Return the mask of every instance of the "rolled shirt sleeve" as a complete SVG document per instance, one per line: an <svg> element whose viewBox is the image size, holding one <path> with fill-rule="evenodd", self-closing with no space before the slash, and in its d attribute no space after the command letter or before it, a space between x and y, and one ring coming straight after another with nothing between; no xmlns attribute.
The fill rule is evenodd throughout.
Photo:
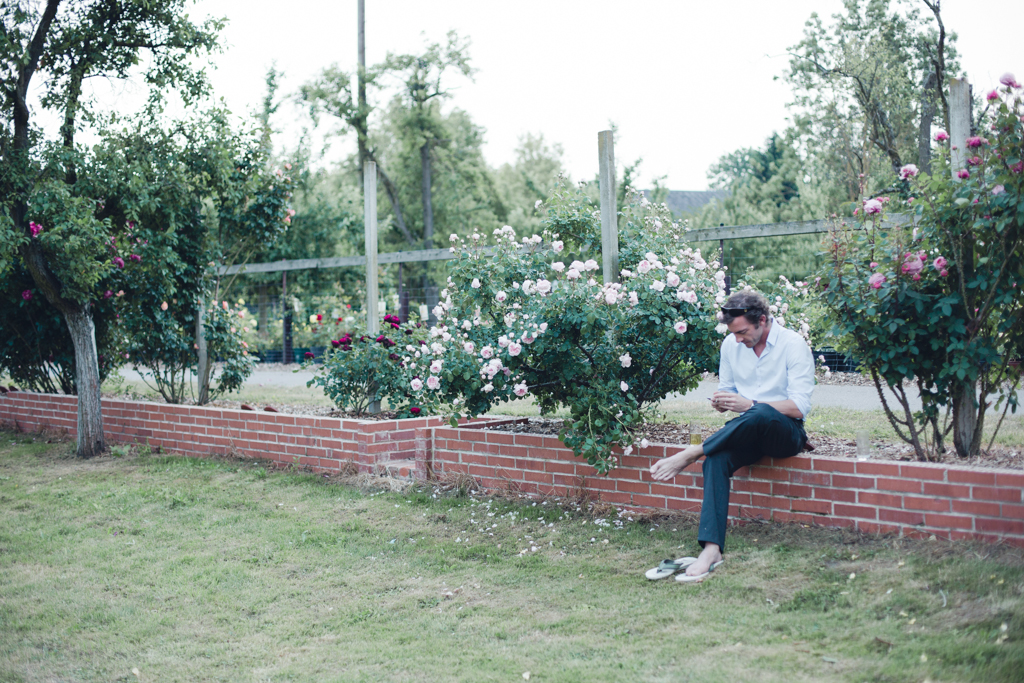
<svg viewBox="0 0 1024 683"><path fill-rule="evenodd" d="M804 343L792 343L787 345L787 390L788 398L794 402L805 419L811 410L811 399L814 387L814 363L812 350Z"/></svg>
<svg viewBox="0 0 1024 683"><path fill-rule="evenodd" d="M720 348L719 383L719 391L739 393L736 384L733 374L732 362L733 364L732 356L738 346L732 334L728 334L723 341Z"/></svg>

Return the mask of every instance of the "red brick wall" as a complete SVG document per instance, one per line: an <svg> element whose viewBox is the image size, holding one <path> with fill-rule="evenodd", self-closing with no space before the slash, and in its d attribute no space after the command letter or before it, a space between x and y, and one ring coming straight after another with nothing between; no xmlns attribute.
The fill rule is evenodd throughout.
<svg viewBox="0 0 1024 683"><path fill-rule="evenodd" d="M431 427L445 422L438 417L379 421L297 416L288 414L103 399L104 430L109 442L148 444L154 449L194 455L216 454L223 455L234 454L288 464L295 463L318 470L338 471L351 461L363 472L373 472L380 466L395 461L408 461L415 475L424 479L427 475ZM77 433L77 400L72 396L15 392L0 396L0 421L23 431L35 431L46 428L65 430L70 436Z"/></svg>
<svg viewBox="0 0 1024 683"><path fill-rule="evenodd" d="M337 471L352 461L365 473L390 463L406 463L415 477L467 472L488 489L513 489L528 493L562 496L581 486L594 497L611 504L667 510L699 511L703 481L699 464L690 467L669 483L652 482L648 470L653 461L677 450L676 446L654 444L631 456L620 456L621 466L608 476L600 476L553 437L480 430L485 421L451 429L439 417L392 421L366 421L104 399L104 426L109 441L143 443L182 454L235 454L289 464L295 462L318 470ZM843 458L799 456L775 462L767 460L736 472L729 514L737 518L760 518L906 535L1008 542L1024 546L1024 472L887 461L861 462ZM76 434L76 398L19 392L0 396L0 421L24 431L54 428Z"/></svg>

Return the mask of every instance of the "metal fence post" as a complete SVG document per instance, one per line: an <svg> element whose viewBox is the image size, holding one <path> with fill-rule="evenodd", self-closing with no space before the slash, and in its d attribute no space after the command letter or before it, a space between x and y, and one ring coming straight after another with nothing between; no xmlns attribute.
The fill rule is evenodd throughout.
<svg viewBox="0 0 1024 683"><path fill-rule="evenodd" d="M601 213L603 279L606 284L618 281L619 272L618 261L617 208L615 169L613 145L613 131L607 130L598 133L599 153L599 178Z"/></svg>

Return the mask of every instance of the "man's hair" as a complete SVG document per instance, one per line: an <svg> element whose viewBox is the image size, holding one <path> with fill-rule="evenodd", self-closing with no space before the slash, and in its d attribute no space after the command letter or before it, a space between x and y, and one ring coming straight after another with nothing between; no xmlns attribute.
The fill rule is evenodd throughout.
<svg viewBox="0 0 1024 683"><path fill-rule="evenodd" d="M742 316L753 325L758 326L762 316L770 320L769 304L766 298L761 294L751 290L738 292L730 296L722 306L723 309L746 309ZM727 326L740 316L731 315L723 311L723 321Z"/></svg>

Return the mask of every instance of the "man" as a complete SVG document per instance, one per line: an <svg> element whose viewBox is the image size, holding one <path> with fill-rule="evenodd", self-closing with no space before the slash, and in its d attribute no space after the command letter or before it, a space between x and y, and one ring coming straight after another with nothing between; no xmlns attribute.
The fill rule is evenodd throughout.
<svg viewBox="0 0 1024 683"><path fill-rule="evenodd" d="M701 581L723 560L731 478L736 470L766 457L780 458L793 456L803 450L807 440L802 421L810 410L814 381L813 354L802 337L778 324L772 319L766 297L752 291L744 291L732 295L721 308L722 319L731 334L722 342L719 375L720 384L712 399L712 406L720 412L735 412L740 414L701 444L693 445L670 457L659 460L651 468L652 479L666 482L703 455L704 494L697 540L703 549L698 558L676 577L678 582Z"/></svg>

